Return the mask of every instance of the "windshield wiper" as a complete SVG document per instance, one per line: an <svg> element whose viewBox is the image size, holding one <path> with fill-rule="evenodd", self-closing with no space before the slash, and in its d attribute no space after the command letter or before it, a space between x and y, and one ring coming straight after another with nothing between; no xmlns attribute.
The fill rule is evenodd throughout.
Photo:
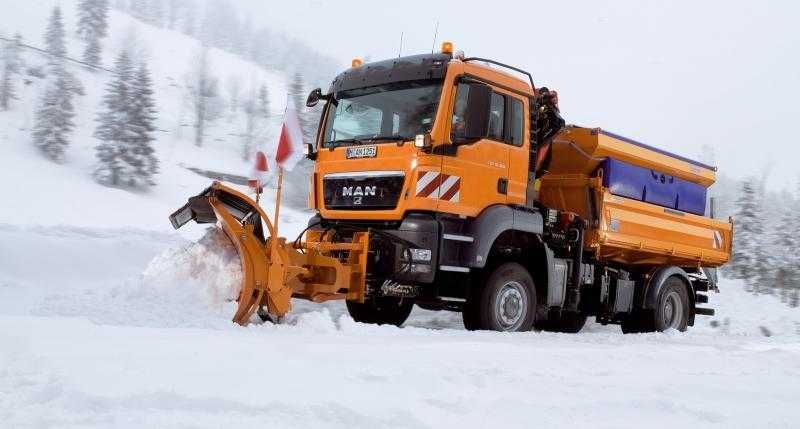
<svg viewBox="0 0 800 429"><path fill-rule="evenodd" d="M351 144L359 144L362 142L358 139L351 138L347 139L342 139L329 141L325 142L325 146L330 148L334 148L342 145Z"/></svg>
<svg viewBox="0 0 800 429"><path fill-rule="evenodd" d="M360 143L362 144L366 143L370 143L378 141L405 141L410 139L406 137L397 135L391 135L387 136L380 136L372 137L364 139L360 139Z"/></svg>
<svg viewBox="0 0 800 429"><path fill-rule="evenodd" d="M374 143L380 141L403 141L410 140L409 138L402 136L393 136L380 136L365 138L352 138L335 140L326 142L326 146L332 148L337 147L348 144L355 144L360 145Z"/></svg>

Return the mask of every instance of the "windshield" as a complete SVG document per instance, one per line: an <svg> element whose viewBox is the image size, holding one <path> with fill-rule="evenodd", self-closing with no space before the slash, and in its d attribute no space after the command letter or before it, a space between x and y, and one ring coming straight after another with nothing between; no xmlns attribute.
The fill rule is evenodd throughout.
<svg viewBox="0 0 800 429"><path fill-rule="evenodd" d="M359 143L363 141L371 142L378 140L411 140L418 134L430 133L441 93L441 81L432 82L427 80L394 83L345 91L337 93L336 105L330 106L323 143L325 147Z"/></svg>

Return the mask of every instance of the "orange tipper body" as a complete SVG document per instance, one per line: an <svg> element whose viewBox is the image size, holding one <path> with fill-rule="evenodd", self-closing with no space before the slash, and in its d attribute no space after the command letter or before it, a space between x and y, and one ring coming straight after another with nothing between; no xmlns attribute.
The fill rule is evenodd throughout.
<svg viewBox="0 0 800 429"><path fill-rule="evenodd" d="M596 201L599 215L588 234L585 245L596 253L599 258L625 264L652 265L678 264L717 267L729 261L732 241L732 223L614 195L603 184L602 162L609 157L641 166L650 171L669 177L682 179L703 186L711 186L715 180L714 169L600 130L568 126L553 139L553 152L549 170L541 179L539 198L542 203L550 207L571 211L588 218L591 208L590 201Z"/></svg>
<svg viewBox="0 0 800 429"><path fill-rule="evenodd" d="M461 311L467 329L524 330L538 328L576 333L588 316L604 323L621 324L624 332L687 328L697 315L712 314L706 293L717 289L715 268L729 261L733 237L732 222L709 217L705 191L715 182L716 168L598 129L564 125L556 92L536 85L528 72L496 61L453 54L452 44L444 43L442 52L364 64L359 60L335 78L326 94L319 88L309 95L308 106L325 102L317 139L306 148L313 167L308 205L316 213L303 237L293 241L274 236L268 215L250 198L217 182L170 217L176 229L192 219L200 223L218 222L238 248L245 276L235 321L246 324L254 313L275 319L289 312L291 297L318 301L345 299L351 316L359 322L402 324L414 304L427 309Z"/></svg>

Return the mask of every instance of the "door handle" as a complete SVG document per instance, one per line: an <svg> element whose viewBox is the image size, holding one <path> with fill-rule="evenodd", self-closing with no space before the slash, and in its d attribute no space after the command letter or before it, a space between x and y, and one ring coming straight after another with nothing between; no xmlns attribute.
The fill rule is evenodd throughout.
<svg viewBox="0 0 800 429"><path fill-rule="evenodd" d="M497 184L497 192L501 194L506 195L508 191L508 179L506 178L499 178Z"/></svg>

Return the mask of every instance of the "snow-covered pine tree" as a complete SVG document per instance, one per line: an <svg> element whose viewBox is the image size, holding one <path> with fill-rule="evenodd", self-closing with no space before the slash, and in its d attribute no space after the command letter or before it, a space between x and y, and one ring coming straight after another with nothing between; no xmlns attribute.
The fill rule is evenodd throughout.
<svg viewBox="0 0 800 429"><path fill-rule="evenodd" d="M49 53L48 64L50 66L51 72L58 75L64 73L64 63L66 55L65 32L60 6L55 6L50 16L45 35L45 50Z"/></svg>
<svg viewBox="0 0 800 429"><path fill-rule="evenodd" d="M790 199L788 204L784 209L777 227L772 235L772 240L776 245L776 269L775 284L776 292L781 298L783 302L788 302L790 294L795 287L800 287L800 271L797 270L800 266L800 221L798 221L796 202Z"/></svg>
<svg viewBox="0 0 800 429"><path fill-rule="evenodd" d="M188 100L193 110L195 134L195 145L201 147L203 143L205 131L209 121L212 121L218 117L221 112L221 102L219 99L219 88L218 79L211 75L210 66L208 55L208 48L203 47L198 56L192 62L194 69L190 74L188 78L190 83L187 87L188 93Z"/></svg>
<svg viewBox="0 0 800 429"><path fill-rule="evenodd" d="M758 294L773 294L775 289L774 266L770 253L767 247L766 238L764 235L759 235L755 244L752 274L746 281L750 283L753 293Z"/></svg>
<svg viewBox="0 0 800 429"><path fill-rule="evenodd" d="M245 115L245 129L241 136L242 140L241 152L242 160L246 161L250 158L252 150L257 119L257 103L255 90L251 88L246 94L242 103L242 109Z"/></svg>
<svg viewBox="0 0 800 429"><path fill-rule="evenodd" d="M20 55L21 49L22 37L18 32L14 37L13 41L5 42L2 51L2 69L0 69L0 110L4 111L10 109L11 101L17 99L16 92L15 79L20 73L22 63Z"/></svg>
<svg viewBox="0 0 800 429"><path fill-rule="evenodd" d="M733 248L733 253L729 269L731 277L741 279L753 278L754 272L757 245L762 232L758 201L756 180L751 177L742 181L740 194L736 203L735 230Z"/></svg>
<svg viewBox="0 0 800 429"><path fill-rule="evenodd" d="M33 128L33 142L43 153L47 157L57 162L63 161L66 148L69 143L68 137L74 127L73 119L75 115L72 100L73 94L83 91L79 81L66 71L65 60L66 56L65 33L60 7L55 6L48 23L45 35L45 49L49 53L48 60L51 75L48 81L39 105L35 114L35 122Z"/></svg>
<svg viewBox="0 0 800 429"><path fill-rule="evenodd" d="M237 114L240 106L241 84L240 77L231 75L226 81L226 89L228 93L229 99L230 116L228 117L232 120Z"/></svg>
<svg viewBox="0 0 800 429"><path fill-rule="evenodd" d="M94 174L96 180L101 183L112 186L119 186L124 184L131 172L124 159L125 153L128 149L128 142L133 136L128 127L130 120L129 104L131 100L131 87L130 83L133 73L132 63L129 55L126 51L122 51L115 61L114 67L115 73L114 77L107 85L103 101L103 108L97 118L98 125L93 135L102 142L95 147L98 164Z"/></svg>
<svg viewBox="0 0 800 429"><path fill-rule="evenodd" d="M310 108L306 107L306 99L308 95L308 91L305 85L303 76L299 73L295 73L290 84L288 89L289 95L292 99L297 110L305 142L310 142L314 140L316 133L320 115L320 110L316 108Z"/></svg>
<svg viewBox="0 0 800 429"><path fill-rule="evenodd" d="M158 171L158 162L153 145L155 139L153 134L156 130L155 122L157 117L152 80L146 63L142 62L134 74L131 84L131 99L129 105L129 126L132 133L129 143L129 148L125 156L126 161L133 169L128 185L155 185L153 177Z"/></svg>
<svg viewBox="0 0 800 429"><path fill-rule="evenodd" d="M101 55L102 47L101 40L108 35L108 20L109 4L108 0L81 0L78 6L78 21L76 33L86 44L83 56L83 61L93 65L99 65L101 61Z"/></svg>
<svg viewBox="0 0 800 429"><path fill-rule="evenodd" d="M271 107L270 100L269 91L266 85L262 84L259 89L258 94L258 114L261 118L265 119L269 119L271 115Z"/></svg>
<svg viewBox="0 0 800 429"><path fill-rule="evenodd" d="M38 109L35 114L35 121L33 129L33 142L42 152L48 158L57 162L63 161L65 150L69 143L69 135L73 129L74 108L72 102L72 91L69 79L65 73L61 73L48 83Z"/></svg>
<svg viewBox="0 0 800 429"><path fill-rule="evenodd" d="M255 139L264 128L264 124L270 118L270 104L269 93L266 85L262 85L256 90L254 84L249 91L248 91L242 104L242 108L245 114L245 129L242 135L242 159L246 161L249 160L253 153Z"/></svg>

